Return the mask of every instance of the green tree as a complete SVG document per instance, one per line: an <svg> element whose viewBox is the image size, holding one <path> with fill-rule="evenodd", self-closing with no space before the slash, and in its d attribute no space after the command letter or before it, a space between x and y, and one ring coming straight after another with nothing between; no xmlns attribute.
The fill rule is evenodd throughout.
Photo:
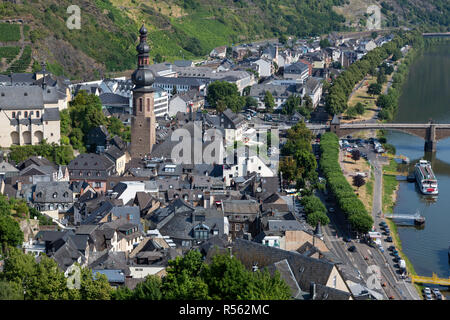
<svg viewBox="0 0 450 320"><path fill-rule="evenodd" d="M156 63L160 63L164 62L164 58L163 57L160 53L156 53L156 54L154 58L154 62Z"/></svg>
<svg viewBox="0 0 450 320"><path fill-rule="evenodd" d="M225 111L227 107L224 101L223 100L219 100L218 102L217 100L216 109L217 113L221 113Z"/></svg>
<svg viewBox="0 0 450 320"><path fill-rule="evenodd" d="M307 223L314 227L316 227L319 221L321 224L322 225L328 225L330 221L330 220L327 215L321 212L315 211L317 212L313 212L307 215Z"/></svg>
<svg viewBox="0 0 450 320"><path fill-rule="evenodd" d="M301 97L297 95L291 95L291 97L290 95L284 104L283 103L282 109L282 113L284 114L291 115L296 112L301 104Z"/></svg>
<svg viewBox="0 0 450 320"><path fill-rule="evenodd" d="M351 107L347 109L346 113L347 117L351 118L355 118L357 115L358 114L355 107Z"/></svg>
<svg viewBox="0 0 450 320"><path fill-rule="evenodd" d="M94 277L91 269L87 268L81 268L81 280L79 292L79 298L82 300L110 300L112 296L112 289L110 285L106 276L102 274L98 274Z"/></svg>
<svg viewBox="0 0 450 320"><path fill-rule="evenodd" d="M256 99L250 96L246 96L245 99L246 99L245 108L256 108L258 105L258 103Z"/></svg>
<svg viewBox="0 0 450 320"><path fill-rule="evenodd" d="M293 181L294 181L298 178L299 174L299 172L296 161L295 161L291 155L280 160L279 165L279 172L282 173L283 180L287 182L288 184Z"/></svg>
<svg viewBox="0 0 450 320"><path fill-rule="evenodd" d="M18 284L13 282L4 281L0 281L0 300L23 300L23 291L22 287Z"/></svg>
<svg viewBox="0 0 450 320"><path fill-rule="evenodd" d="M20 228L19 223L10 216L6 215L0 215L0 244L4 246L17 246L22 244L24 240L24 235Z"/></svg>
<svg viewBox="0 0 450 320"><path fill-rule="evenodd" d="M183 258L178 257L174 260L169 261L169 264L166 270L167 273L162 284L163 297L167 299L188 300L186 299L203 300L208 299L208 287L205 282L201 279L199 275L203 264L201 254L197 251L191 249Z"/></svg>
<svg viewBox="0 0 450 320"><path fill-rule="evenodd" d="M235 258L228 255L215 254L209 265L205 265L201 273L201 275L208 287L209 295L212 299L233 300L260 300L264 299L281 300L286 300L291 298L290 289L277 273L273 278L267 271L262 271L252 272L247 270L241 262Z"/></svg>
<svg viewBox="0 0 450 320"><path fill-rule="evenodd" d="M374 83L370 84L367 91L369 94L376 95L380 94L381 92L382 87L381 84L377 83Z"/></svg>
<svg viewBox="0 0 450 320"><path fill-rule="evenodd" d="M278 39L279 43L283 45L287 45L286 44L288 40L288 37L284 34L282 34Z"/></svg>
<svg viewBox="0 0 450 320"><path fill-rule="evenodd" d="M358 189L365 184L365 180L363 176L359 175L355 175L353 178L353 185L357 187Z"/></svg>
<svg viewBox="0 0 450 320"><path fill-rule="evenodd" d="M365 110L365 109L364 105L360 102L358 102L355 106L354 108L357 114L362 115L364 114Z"/></svg>
<svg viewBox="0 0 450 320"><path fill-rule="evenodd" d="M331 46L331 44L328 39L329 38L323 38L325 39L321 39L319 43L320 47L323 48L327 48Z"/></svg>
<svg viewBox="0 0 450 320"><path fill-rule="evenodd" d="M273 112L275 105L275 101L271 92L270 91L266 91L264 96L264 100L263 100L266 110L266 112L270 112L269 113Z"/></svg>
<svg viewBox="0 0 450 320"><path fill-rule="evenodd" d="M162 284L161 280L158 276L150 275L152 276L147 276L144 282L139 283L136 287L133 292L132 299L137 300L160 300L163 298L161 288Z"/></svg>
<svg viewBox="0 0 450 320"><path fill-rule="evenodd" d="M225 81L213 81L208 87L207 95L206 99L210 106L215 108L217 105L217 101L221 100L227 102L226 98L235 97L239 96L239 92L236 85Z"/></svg>

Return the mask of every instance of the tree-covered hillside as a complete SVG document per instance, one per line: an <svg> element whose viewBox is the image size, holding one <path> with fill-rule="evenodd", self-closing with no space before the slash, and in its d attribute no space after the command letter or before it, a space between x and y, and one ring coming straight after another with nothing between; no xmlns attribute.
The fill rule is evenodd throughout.
<svg viewBox="0 0 450 320"><path fill-rule="evenodd" d="M23 18L30 28L29 35L33 50L32 57L35 62L47 61L51 71L79 79L92 79L108 72L129 70L135 67L135 48L140 25L144 21L149 31L152 58L159 60L189 59L200 58L208 54L212 48L222 45L230 45L247 41L278 37L282 34L293 35L299 37L324 34L333 31L342 31L353 25L345 23L344 13L349 11L355 1L366 3L374 3L381 6L386 26L419 24L423 27L448 30L449 4L444 0L429 0L426 5L420 5L418 0L206 0L29 0L21 1L3 1L0 5L0 18ZM66 22L70 15L66 9L71 5L78 5L81 9L81 30L67 28ZM40 65L35 63L36 68Z"/></svg>

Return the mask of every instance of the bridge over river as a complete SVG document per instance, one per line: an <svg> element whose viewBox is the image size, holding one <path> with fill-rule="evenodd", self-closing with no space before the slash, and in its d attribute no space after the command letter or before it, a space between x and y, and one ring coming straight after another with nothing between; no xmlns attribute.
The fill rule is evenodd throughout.
<svg viewBox="0 0 450 320"><path fill-rule="evenodd" d="M372 123L366 122L341 124L338 116L335 116L330 124L319 124L307 123L306 125L314 134L321 133L328 131L334 132L339 137L344 137L358 131L367 130L376 130L380 129L400 131L422 138L425 142L424 149L427 152L435 152L437 141L450 137L450 124L435 123L431 121L427 123ZM290 129L292 125L284 123L279 124L269 123L264 123L252 126L256 129L277 129L283 131Z"/></svg>

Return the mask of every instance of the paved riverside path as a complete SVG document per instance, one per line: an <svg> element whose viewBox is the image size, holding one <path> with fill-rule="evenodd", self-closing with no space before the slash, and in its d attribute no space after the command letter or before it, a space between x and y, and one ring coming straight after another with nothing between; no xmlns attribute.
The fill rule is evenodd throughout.
<svg viewBox="0 0 450 320"><path fill-rule="evenodd" d="M387 249L391 244L382 240L382 242L385 252L383 253L377 249L373 250L371 255L374 259L376 263L381 269L381 273L387 281L390 291L397 294L393 295L401 299L408 300L421 300L421 298L418 294L413 284L399 278L398 274L396 274L392 257ZM370 161L373 167L374 180L372 215L374 220L374 224L377 228L382 220L383 221L382 215L383 179L382 166L383 164L376 158Z"/></svg>

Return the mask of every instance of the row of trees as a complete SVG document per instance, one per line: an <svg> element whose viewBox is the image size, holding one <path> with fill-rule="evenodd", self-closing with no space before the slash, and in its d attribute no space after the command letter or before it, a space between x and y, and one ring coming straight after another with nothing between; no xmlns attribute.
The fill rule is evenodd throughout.
<svg viewBox="0 0 450 320"><path fill-rule="evenodd" d="M34 256L26 254L15 248L9 248L5 260L4 270L0 275L0 299L55 300L165 300L208 300L213 299L236 300L288 300L291 296L290 289L281 277L277 271L273 278L267 270L253 272L246 269L240 261L227 255L216 255L212 257L212 261L208 264L203 261L202 256L198 251L190 251L183 258L179 257L169 262L166 277L149 276L133 290L123 287L113 290L105 275L93 275L91 269L81 267L79 288L69 288L67 279L54 260L45 256L40 256L38 263Z"/></svg>
<svg viewBox="0 0 450 320"><path fill-rule="evenodd" d="M336 199L338 205L347 218L354 231L362 233L366 233L371 230L373 223L373 219L368 213L363 204L356 195L353 189L344 176L339 164L339 146L338 137L333 133L329 132L322 135L320 144L321 154L320 167L327 180L328 187Z"/></svg>
<svg viewBox="0 0 450 320"><path fill-rule="evenodd" d="M305 212L307 216L307 221L310 225L315 226L320 222L321 225L327 225L330 221L326 213L327 211L326 207L318 197L314 195L306 196L301 199L301 202L304 207Z"/></svg>
<svg viewBox="0 0 450 320"><path fill-rule="evenodd" d="M67 165L74 157L73 149L71 145L63 144L59 145L55 143L50 144L43 140L40 144L36 145L31 145L21 146L13 145L10 147L10 151L9 155L10 159L18 163L32 156L40 156L44 157L53 162L62 165Z"/></svg>
<svg viewBox="0 0 450 320"><path fill-rule="evenodd" d="M115 298L119 300L138 300L142 299L155 300L167 299L172 300L264 300L288 300L291 296L290 289L277 272L272 277L267 270L253 272L246 269L244 265L237 259L228 255L220 254L215 254L209 264L203 261L202 256L199 251L191 250L183 258L179 257L169 262L166 275L162 280L155 276L149 276L146 281L139 284L132 291L126 288L121 288L116 291Z"/></svg>
<svg viewBox="0 0 450 320"><path fill-rule="evenodd" d="M91 270L87 268L81 268L80 277L80 288L69 289L68 281L63 272L58 267L57 263L52 259L44 255L40 256L38 262L33 255L23 253L20 249L9 247L5 255L4 271L0 274L0 300L90 300L110 300L113 294L113 290L108 281L105 275L97 275L94 277Z"/></svg>
<svg viewBox="0 0 450 320"><path fill-rule="evenodd" d="M85 137L92 128L102 125L106 127L111 135L117 135L126 141L130 141L130 128L124 126L120 120L114 117L107 118L102 111L102 105L99 97L93 94L88 94L85 90L81 90L76 96L74 100L70 102L69 108L61 111L60 113L61 119L61 142L66 145L71 144L76 149L82 152L86 152L85 141Z"/></svg>
<svg viewBox="0 0 450 320"><path fill-rule="evenodd" d="M364 78L365 75L369 74L376 75L376 68L387 58L397 52L406 44L412 45L418 38L422 36L420 32L416 30L406 33L402 33L389 42L372 50L361 59L355 62L343 72L334 80L333 84L329 90L329 93L326 99L326 108L328 113L333 114L340 114L348 109L347 101L355 85ZM378 90L378 85L373 87L374 92Z"/></svg>
<svg viewBox="0 0 450 320"><path fill-rule="evenodd" d="M402 61L398 66L396 71L392 78L392 84L387 93L388 94L380 94L376 101L376 105L380 107L379 118L383 120L392 120L397 112L398 106L398 102L400 97L403 84L407 76L411 64L424 47L424 41L422 37L418 37L413 40L414 47L410 49L408 53Z"/></svg>

